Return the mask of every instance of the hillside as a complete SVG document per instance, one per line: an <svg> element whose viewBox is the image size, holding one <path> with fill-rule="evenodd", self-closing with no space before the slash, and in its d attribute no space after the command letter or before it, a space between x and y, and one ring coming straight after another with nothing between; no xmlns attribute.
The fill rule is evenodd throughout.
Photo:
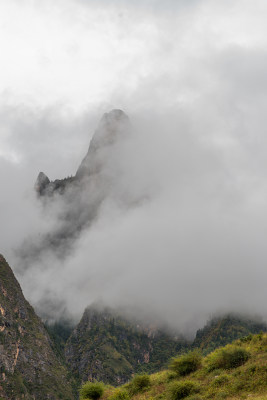
<svg viewBox="0 0 267 400"><path fill-rule="evenodd" d="M183 338L175 338L162 331L156 331L149 328L145 329L133 323L118 315L109 309L99 310L93 307L86 309L80 322L73 332L66 344L65 353L67 364L72 372L80 379L84 381L88 380L101 380L107 383L117 385L128 381L134 373L145 371L154 372L160 370L166 364L170 357L182 350L187 344Z"/></svg>
<svg viewBox="0 0 267 400"><path fill-rule="evenodd" d="M136 374L157 372L167 367L171 357L198 346L205 354L213 346L217 347L223 342L229 342L234 335L241 335L266 329L266 325L249 319L231 315L212 320L202 329L197 332L195 341L191 344L178 336L171 335L153 326L141 324L132 320L131 322L112 309L91 307L86 309L80 322L74 330L69 321L62 321L45 327L24 297L19 284L4 258L0 257L0 398L13 400L26 399L73 399L72 388L81 382L99 380L115 386L126 383ZM266 334L262 338L259 334L253 338L241 339L237 342L238 346L249 348L251 356L246 365L251 365L251 374L267 372L260 367L266 365ZM166 389L171 381L176 379L170 371L163 371L151 376L152 384L149 394L154 399L153 391ZM214 376L205 366L208 361L203 362L204 367L193 375L194 379L201 380L209 386ZM237 369L229 379L233 382ZM72 376L72 385L68 381L68 376ZM256 380L260 389L262 385L260 380ZM222 370L215 373L220 376ZM243 373L241 368L241 378Z"/></svg>
<svg viewBox="0 0 267 400"><path fill-rule="evenodd" d="M266 325L249 318L236 315L228 315L213 319L197 332L195 340L191 343L179 337L175 337L159 329L148 327L126 319L111 309L96 308L91 306L85 310L83 317L65 344L65 358L68 366L78 381L99 380L109 384L117 385L128 381L135 373L150 373L160 371L166 367L169 359L182 351L198 348L205 354L220 346L232 342L235 338L243 337L251 333L259 333L266 330ZM56 337L55 328L64 333L65 329L61 324L53 328L53 338ZM62 338L58 337L57 341L64 345Z"/></svg>
<svg viewBox="0 0 267 400"><path fill-rule="evenodd" d="M106 387L102 399L111 400L128 399L137 400L177 400L185 398L189 400L220 399L253 399L262 400L267 399L267 334L250 335L236 341L232 344L218 349L201 360L199 365L193 362L200 356L195 353L178 359L172 363L172 368L150 376L144 376L135 377L130 383L119 388ZM190 368L193 364L197 369L190 373ZM85 396L81 396L81 398L90 398Z"/></svg>
<svg viewBox="0 0 267 400"><path fill-rule="evenodd" d="M73 399L72 389L67 377L68 374L66 369L56 356L53 349L53 344L41 320L38 318L33 309L25 299L19 284L4 257L0 255L0 373L0 397L3 399L13 400L26 399L54 400L61 399L69 400Z"/></svg>
<svg viewBox="0 0 267 400"><path fill-rule="evenodd" d="M207 323L203 328L198 330L196 334L196 337L193 343L193 347L199 348L206 354L214 350L220 346L223 346L235 340L248 335L267 331L267 327L266 323L259 321L248 316L244 316L235 314L231 314L221 317L216 317L207 322Z"/></svg>

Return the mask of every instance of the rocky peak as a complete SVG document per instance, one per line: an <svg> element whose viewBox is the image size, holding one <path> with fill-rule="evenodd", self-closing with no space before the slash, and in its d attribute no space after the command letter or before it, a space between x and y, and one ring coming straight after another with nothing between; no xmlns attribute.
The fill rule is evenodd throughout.
<svg viewBox="0 0 267 400"><path fill-rule="evenodd" d="M117 139L120 134L124 134L129 127L129 119L127 115L123 111L118 109L115 109L110 112L104 114L99 123L97 130L96 130L91 143L96 148L113 143Z"/></svg>
<svg viewBox="0 0 267 400"><path fill-rule="evenodd" d="M47 186L49 185L50 181L46 174L45 174L42 172L40 172L35 183L35 185L34 187L37 193L41 195L43 194Z"/></svg>
<svg viewBox="0 0 267 400"><path fill-rule="evenodd" d="M80 179L84 177L92 174L99 171L99 161L97 158L97 154L100 150L112 145L117 142L120 138L128 134L130 130L130 122L128 117L123 111L118 109L114 109L108 113L105 113L101 119L97 128L90 143L88 152L77 171L76 178Z"/></svg>
<svg viewBox="0 0 267 400"><path fill-rule="evenodd" d="M102 150L112 146L123 137L129 133L130 129L130 122L128 117L121 109L112 109L109 113L105 113L100 120L97 128L90 143L88 151L81 163L74 177L62 179L57 179L54 181L50 181L48 177L42 172L39 173L34 187L38 195L44 195L51 196L55 192L62 194L64 193L66 187L71 183L79 182L83 178L92 175L101 170L102 164L101 156L100 158L98 153Z"/></svg>

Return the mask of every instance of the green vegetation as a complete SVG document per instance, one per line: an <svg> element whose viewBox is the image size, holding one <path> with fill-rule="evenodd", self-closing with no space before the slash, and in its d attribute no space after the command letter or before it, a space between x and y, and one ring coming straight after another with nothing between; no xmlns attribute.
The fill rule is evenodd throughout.
<svg viewBox="0 0 267 400"><path fill-rule="evenodd" d="M209 321L204 328L197 331L195 339L193 343L193 347L203 350L203 354L207 354L211 352L220 346L224 346L231 343L235 340L246 337L251 334L258 334L261 332L267 332L267 324L260 321L253 320L246 316L242 316L233 314L231 314L221 317L214 318Z"/></svg>
<svg viewBox="0 0 267 400"><path fill-rule="evenodd" d="M66 344L67 362L73 374L79 372L79 379L84 382L90 375L92 380L97 380L116 386L120 383L125 383L129 381L134 374L138 374L153 373L167 366L169 359L183 350L188 346L184 339L176 339L169 335L158 332L152 335L141 329L137 323L130 322L124 318L117 315L112 311L105 309L100 311L91 307L85 311L83 317L75 330L75 334L71 335Z"/></svg>
<svg viewBox="0 0 267 400"><path fill-rule="evenodd" d="M117 388L114 393L109 398L109 400L129 400L130 398L130 396L127 390L125 389Z"/></svg>
<svg viewBox="0 0 267 400"><path fill-rule="evenodd" d="M237 346L234 347L229 345L224 348L217 350L208 357L208 367L210 371L217 369L227 369L236 368L244 364L250 357L250 353L246 350Z"/></svg>
<svg viewBox="0 0 267 400"><path fill-rule="evenodd" d="M67 355L67 364L72 374L78 382L85 381L89 375L92 380L98 380L114 386L128 382L134 374L154 373L168 367L169 360L173 357L186 351L198 349L204 356L220 346L247 335L251 332L258 333L262 330L266 330L266 325L248 318L233 315L212 319L206 327L198 331L193 345L182 338L175 338L174 335L161 332L150 332L146 329L142 329L136 321L129 321L112 310L107 308L101 309L91 306L85 312L80 322L67 341L65 351ZM191 355L187 355L185 361L179 360L178 365L173 361L173 370L183 377L199 368L200 356L193 352ZM56 346L62 354L64 342L60 336L65 332L59 329L56 333L54 328L51 336L55 338ZM168 377L171 381L171 373Z"/></svg>
<svg viewBox="0 0 267 400"><path fill-rule="evenodd" d="M150 385L150 379L149 375L145 374L143 375L136 375L133 379L129 385L131 395L132 394L136 394L141 392L145 389L147 389Z"/></svg>
<svg viewBox="0 0 267 400"><path fill-rule="evenodd" d="M90 399L95 400L99 399L103 394L104 392L104 384L100 382L87 382L81 387L80 392L80 398L84 400Z"/></svg>
<svg viewBox="0 0 267 400"><path fill-rule="evenodd" d="M56 356L51 345L51 341L45 329L43 324L30 305L25 299L18 283L11 269L3 257L0 254L0 326L1 330L0 341L1 348L0 361L1 366L0 371L1 382L0 389L0 397L7 399L29 399L38 398L38 400L44 400L48 398L71 400L74 398L71 385L67 375L67 370L63 364Z"/></svg>
<svg viewBox="0 0 267 400"><path fill-rule="evenodd" d="M267 400L267 334L250 335L236 341L232 344L219 349L202 359L202 363L198 353L190 352L175 359L175 366L178 366L178 372L169 369L149 376L142 381L141 377L135 376L132 381L118 388L106 387L101 399L106 400L176 400L184 399L189 400L208 400L212 399L217 400L223 399L236 400L240 399L261 400ZM190 372L186 369L182 369L182 375L179 371L182 365L194 365L194 371ZM138 389L136 391L132 390L135 385ZM173 360L169 367L173 368ZM185 363L185 360L192 362ZM192 360L198 360L194 363Z"/></svg>
<svg viewBox="0 0 267 400"><path fill-rule="evenodd" d="M195 371L201 367L201 364L202 358L200 353L196 351L192 351L188 353L177 358L172 359L169 368L173 371L178 375L183 376L185 376Z"/></svg>
<svg viewBox="0 0 267 400"><path fill-rule="evenodd" d="M173 382L169 385L168 392L168 396L170 400L179 400L189 396L190 395L197 392L199 390L197 385L194 382L186 380L188 381L177 382Z"/></svg>
<svg viewBox="0 0 267 400"><path fill-rule="evenodd" d="M87 383L85 387L90 387L91 393L81 391L82 398L100 398L112 400L124 400L135 399L141 400L181 398L186 395L187 400L224 399L244 399L250 394L250 400L259 399L267 392L267 334L248 335L223 348L218 349L204 358L195 350L172 359L168 370L151 375L145 374L165 368L168 360L175 354L182 353L198 344L204 355L215 346L245 332L264 329L263 324L231 316L215 320L197 334L193 346L180 338L176 340L173 336L140 328L136 322L132 322L106 311L86 311L83 318L75 330L75 334L70 335L72 327L66 322L58 322L46 329L29 304L24 298L20 287L4 258L0 255L0 335L1 359L0 374L3 378L0 387L0 397L29 399L34 397L43 400L49 397L67 400L75 397L81 382L89 376L92 380L97 379L113 385L128 383L118 388L96 383ZM15 371L13 367L15 357L18 357ZM101 393L92 389L101 386ZM134 373L144 374L132 378ZM70 368L67 372L66 365Z"/></svg>
<svg viewBox="0 0 267 400"><path fill-rule="evenodd" d="M63 363L65 358L64 356L64 352L66 343L72 332L74 328L71 322L67 320L62 319L51 324L47 323L45 323L45 327L49 335L52 340L53 348L55 352L61 360Z"/></svg>

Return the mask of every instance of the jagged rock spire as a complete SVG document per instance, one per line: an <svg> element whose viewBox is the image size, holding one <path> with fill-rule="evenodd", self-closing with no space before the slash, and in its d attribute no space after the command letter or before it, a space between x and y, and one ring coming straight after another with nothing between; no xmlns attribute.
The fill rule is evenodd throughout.
<svg viewBox="0 0 267 400"><path fill-rule="evenodd" d="M35 185L34 187L37 193L41 195L42 195L45 190L45 189L50 182L49 177L48 179L47 175L42 172L40 172L35 183Z"/></svg>
<svg viewBox="0 0 267 400"><path fill-rule="evenodd" d="M95 172L96 168L96 161L95 157L98 151L106 146L110 146L116 142L122 136L123 136L129 132L130 124L128 116L121 110L117 109L114 109L108 113L105 113L101 119L93 137L90 143L89 149L87 154L79 167L76 174L76 178L80 179L91 174Z"/></svg>
<svg viewBox="0 0 267 400"><path fill-rule="evenodd" d="M130 130L130 122L128 117L121 109L113 109L113 110L103 115L90 143L88 151L80 165L75 176L70 178L58 179L54 181L50 181L48 177L42 172L39 173L34 187L37 194L41 196L44 195L52 196L54 192L63 193L66 187L71 183L79 182L82 178L87 177L99 171L101 167L99 164L99 151L113 145L115 143L122 137L128 134Z"/></svg>

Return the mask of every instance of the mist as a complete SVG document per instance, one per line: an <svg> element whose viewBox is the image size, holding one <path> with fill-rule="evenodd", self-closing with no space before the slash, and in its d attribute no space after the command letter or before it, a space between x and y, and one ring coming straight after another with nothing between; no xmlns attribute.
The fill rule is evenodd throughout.
<svg viewBox="0 0 267 400"><path fill-rule="evenodd" d="M48 11L43 4L30 10L40 21L30 54L22 62L23 68L19 73L5 70L6 83L1 86L0 179L1 251L15 271L25 295L43 318L57 319L66 315L78 321L87 305L97 302L134 311L141 318L150 318L189 335L203 325L210 315L227 312L260 314L266 321L267 282L265 233L267 228L266 205L267 198L265 113L266 107L266 4L260 1L252 2L167 2L164 10L158 2L130 5L126 2L110 2L105 8L98 7L95 2L69 2L62 17L59 13L63 6L61 2ZM103 113L119 107L130 117L132 130L125 139L117 141L112 150L99 153L105 185L88 185L73 193L74 189L43 204L34 191L34 184L39 172L44 171L51 180L74 175L84 156ZM64 217L70 209L88 222L81 229L70 232L73 220L66 221ZM56 246L49 246L46 237L56 235L60 231L69 232ZM49 18L52 27L41 46L37 40L43 38L43 25ZM21 6L14 0L6 11L15 18ZM9 60L18 60L19 54L6 47L4 52ZM56 22L60 23L61 32L53 42L53 27ZM16 31L15 19L7 29L10 38ZM31 27L32 19L26 15L28 5L23 8L25 20ZM26 43L29 33L26 27L20 40ZM88 213L96 203L97 211L89 218ZM99 49L88 39L93 33ZM70 60L66 69L62 67L61 59ZM87 26L84 16L90 16L91 25ZM66 37L69 22L73 28ZM92 66L101 65L98 74ZM108 26L109 38L105 33L104 26ZM47 50L54 42L51 52Z"/></svg>

